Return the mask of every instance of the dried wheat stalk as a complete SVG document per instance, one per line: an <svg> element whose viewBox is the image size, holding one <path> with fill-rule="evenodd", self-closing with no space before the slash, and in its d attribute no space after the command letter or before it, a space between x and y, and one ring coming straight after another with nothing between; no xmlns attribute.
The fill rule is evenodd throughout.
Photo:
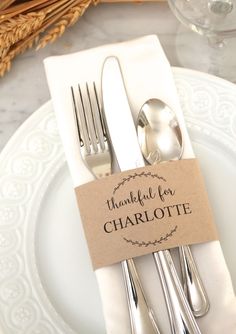
<svg viewBox="0 0 236 334"><path fill-rule="evenodd" d="M38 39L38 37L36 33L35 35L27 37L21 42L16 43L15 45L7 49L7 54L6 52L3 58L0 58L0 75L1 77L4 76L5 72L9 71L11 67L11 63L13 58L14 58L18 55L24 53L27 49L32 47L33 45L37 43Z"/></svg>
<svg viewBox="0 0 236 334"><path fill-rule="evenodd" d="M19 1L13 0L0 0L0 76L3 76L10 69L12 60L19 54L30 48L39 41L37 49L44 47L48 43L52 43L63 34L66 28L74 24L94 0L27 0Z"/></svg>
<svg viewBox="0 0 236 334"><path fill-rule="evenodd" d="M15 19L12 18L5 21L0 25L0 49L9 47L13 45L19 41L22 40L33 32L40 28L45 18L45 14L42 12L38 12L40 13L30 13L23 15L22 14L18 15Z"/></svg>
<svg viewBox="0 0 236 334"><path fill-rule="evenodd" d="M2 0L0 4L0 10L3 10L8 7L13 3L16 1L14 0Z"/></svg>
<svg viewBox="0 0 236 334"><path fill-rule="evenodd" d="M76 23L80 16L82 16L84 12L90 4L92 1L90 0L88 1L84 1L73 7L69 9L69 11L62 16L59 22L56 23L54 27L50 30L48 32L41 40L40 38L37 48L38 49L45 47L46 44L54 42L55 40L63 34L66 28Z"/></svg>
<svg viewBox="0 0 236 334"><path fill-rule="evenodd" d="M59 37L63 34L66 28L74 24L83 14L86 9L92 4L96 4L100 2L134 1L138 2L143 1L164 1L162 0L0 0L0 76L3 76L10 69L13 58L34 45L37 45L37 49L44 47L46 44L54 42Z"/></svg>
<svg viewBox="0 0 236 334"><path fill-rule="evenodd" d="M0 48L0 63L2 58L3 60L4 56L5 58L8 53L10 48L10 47L5 47L7 48Z"/></svg>

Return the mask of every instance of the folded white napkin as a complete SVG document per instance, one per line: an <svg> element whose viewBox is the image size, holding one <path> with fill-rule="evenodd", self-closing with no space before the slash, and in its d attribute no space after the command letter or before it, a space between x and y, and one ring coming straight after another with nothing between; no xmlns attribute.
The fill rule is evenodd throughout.
<svg viewBox="0 0 236 334"><path fill-rule="evenodd" d="M70 86L80 83L96 81L100 94L101 73L103 62L107 56L114 55L119 58L124 76L127 92L134 118L145 101L154 96L164 101L175 110L183 133L184 145L184 151L183 158L190 158L194 156L184 122L182 113L173 79L171 68L156 36L148 36L136 40L118 44L108 45L85 51L63 56L50 57L45 60L45 65L48 82L62 140L69 167L75 187L94 179L84 165L81 159L74 122ZM225 333L230 334L236 333L236 301L230 277L219 242L214 242L192 246L192 250L209 297L211 306L209 313L198 321L202 333L211 334ZM121 266L118 264L104 268L95 271L99 285L107 331L110 334L130 334L130 323L122 275ZM149 302L155 313L161 332L167 334L171 333L163 295L156 268L151 255L138 258L135 261L140 276Z"/></svg>

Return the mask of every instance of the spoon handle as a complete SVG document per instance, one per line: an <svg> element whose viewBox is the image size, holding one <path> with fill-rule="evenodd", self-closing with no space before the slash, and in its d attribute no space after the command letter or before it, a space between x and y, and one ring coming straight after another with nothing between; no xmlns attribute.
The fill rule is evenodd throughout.
<svg viewBox="0 0 236 334"><path fill-rule="evenodd" d="M180 261L183 279L184 291L186 295L193 313L195 317L199 317L204 316L208 312L210 304L209 303L208 297L206 292L197 267L190 248L189 246L180 246L179 249Z"/></svg>
<svg viewBox="0 0 236 334"><path fill-rule="evenodd" d="M149 306L145 297L143 289L136 270L133 260L129 259L121 262L123 271L126 289L127 294L128 298L128 303L131 321L131 325L132 329L131 334L160 334L152 309Z"/></svg>
<svg viewBox="0 0 236 334"><path fill-rule="evenodd" d="M182 287L181 283L179 279L171 256L169 250L166 250L153 253L155 261L160 277L166 301L171 326L171 330L173 334L201 334L200 330L197 324L189 305Z"/></svg>

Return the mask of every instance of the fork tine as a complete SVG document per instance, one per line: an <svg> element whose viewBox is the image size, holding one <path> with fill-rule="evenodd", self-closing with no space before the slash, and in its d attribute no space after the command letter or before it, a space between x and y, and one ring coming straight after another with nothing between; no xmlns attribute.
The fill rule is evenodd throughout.
<svg viewBox="0 0 236 334"><path fill-rule="evenodd" d="M81 89L79 85L78 86L78 90L77 95L73 87L71 87L72 97L74 110L74 114L76 122L79 137L80 141L80 146L85 148L87 154L91 154L90 142L88 134L88 129L86 120L85 115L84 104L83 102Z"/></svg>
<svg viewBox="0 0 236 334"><path fill-rule="evenodd" d="M89 133L89 129L86 114L87 106L83 96L84 96L82 89L80 85L78 85L78 91L79 95L77 101L79 116L79 120L81 123L81 127L85 143L87 153L90 154L91 152L90 138Z"/></svg>
<svg viewBox="0 0 236 334"><path fill-rule="evenodd" d="M85 145L84 144L83 140L81 136L81 133L78 117L76 105L76 102L74 90L72 86L71 87L71 92L73 105L73 109L75 121L76 126L81 147Z"/></svg>
<svg viewBox="0 0 236 334"><path fill-rule="evenodd" d="M94 81L91 89L93 97L92 100L92 112L95 126L97 139L99 144L100 149L103 151L106 149L105 143L107 140L106 132L104 124L100 105L97 91L96 86Z"/></svg>
<svg viewBox="0 0 236 334"><path fill-rule="evenodd" d="M96 128L95 124L94 115L93 108L94 110L93 103L93 96L91 96L91 94L88 83L86 83L85 90L86 88L86 93L82 96L84 96L84 105L86 112L85 114L89 132L90 143L92 146L95 153L99 152L98 151L98 147L97 144L98 144Z"/></svg>

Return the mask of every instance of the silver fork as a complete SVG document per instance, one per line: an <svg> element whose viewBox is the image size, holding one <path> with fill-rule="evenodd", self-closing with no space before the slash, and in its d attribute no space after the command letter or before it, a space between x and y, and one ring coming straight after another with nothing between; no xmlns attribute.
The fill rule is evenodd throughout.
<svg viewBox="0 0 236 334"><path fill-rule="evenodd" d="M75 120L77 128L81 154L83 161L92 173L95 178L101 178L112 173L112 159L106 130L102 115L95 83L89 85L86 83L85 88L85 93L78 84L78 89L71 88L73 104L74 108ZM130 314L131 328L131 332L134 334L160 334L152 309L149 306L134 264L133 260L129 259L121 263L125 283L127 300Z"/></svg>

